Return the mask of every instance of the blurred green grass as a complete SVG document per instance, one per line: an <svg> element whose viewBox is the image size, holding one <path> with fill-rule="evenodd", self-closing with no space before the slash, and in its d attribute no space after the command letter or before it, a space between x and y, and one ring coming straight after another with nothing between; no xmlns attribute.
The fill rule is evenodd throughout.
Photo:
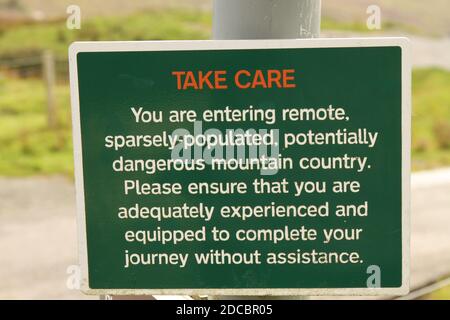
<svg viewBox="0 0 450 320"><path fill-rule="evenodd" d="M15 176L61 173L72 175L72 150L69 89L67 84L59 84L56 88L59 124L57 128L53 129L48 128L46 116L46 98L44 84L39 79L2 79L0 83L0 154L0 175ZM450 72L437 69L421 69L413 71L412 150L412 164L414 170L426 169L450 165L450 90Z"/></svg>
<svg viewBox="0 0 450 320"><path fill-rule="evenodd" d="M210 13L199 10L184 10L166 9L141 12L127 16L96 17L82 22L81 30L71 30L66 27L65 20L42 23L26 24L16 26L0 25L0 57L7 57L28 56L34 54L39 54L44 50L51 49L59 59L67 59L67 46L74 41L123 40L161 40L206 39L210 37L212 21Z"/></svg>
<svg viewBox="0 0 450 320"><path fill-rule="evenodd" d="M443 288L435 291L423 297L422 298L422 299L429 300L450 300L450 286L447 286Z"/></svg>
<svg viewBox="0 0 450 320"><path fill-rule="evenodd" d="M58 128L51 129L47 126L46 109L46 95L43 82L37 79L26 80L12 79L2 79L0 85L0 175L11 176L18 176L38 174L54 174L58 173L69 174L73 173L72 156L71 127L70 108L69 102L70 96L68 85L64 84L56 86L56 94L58 110Z"/></svg>
<svg viewBox="0 0 450 320"><path fill-rule="evenodd" d="M413 169L418 170L450 165L450 72L438 69L422 69L413 71L413 82L412 86L413 96L412 121L412 161Z"/></svg>

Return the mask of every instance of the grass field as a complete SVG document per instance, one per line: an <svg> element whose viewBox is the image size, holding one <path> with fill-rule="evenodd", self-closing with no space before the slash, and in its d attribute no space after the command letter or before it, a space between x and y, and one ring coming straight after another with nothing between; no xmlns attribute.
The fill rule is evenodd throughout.
<svg viewBox="0 0 450 320"><path fill-rule="evenodd" d="M59 84L56 89L57 94L59 126L50 130L47 125L46 112L46 101L45 90L42 82L36 79L27 80L11 79L2 79L0 83L0 154L0 175L17 176L40 174L60 173L72 175L72 151L69 89L67 84ZM424 169L450 165L450 90L450 72L434 69L414 70L413 77L413 128L412 132L413 140L412 146L413 166L414 170Z"/></svg>
<svg viewBox="0 0 450 320"><path fill-rule="evenodd" d="M210 37L211 23L211 16L210 12L191 10L153 10L125 16L113 17L97 17L83 22L81 30L71 30L66 27L65 20L36 24L25 24L18 26L0 26L0 59L8 60L8 58L27 57L35 55L40 55L43 50L51 49L60 60L67 60L67 48L72 41L125 40L162 40L205 39Z"/></svg>
<svg viewBox="0 0 450 320"><path fill-rule="evenodd" d="M450 33L450 20L448 16L450 5L448 0L430 0L426 1L420 0L322 0L322 10L323 16L328 17L336 21L343 22L354 21L361 22L367 20L367 15L366 10L369 5L376 5L380 7L384 31L388 30L394 26L399 26L401 31L411 32L428 36L448 36Z"/></svg>
<svg viewBox="0 0 450 320"><path fill-rule="evenodd" d="M449 300L450 298L450 286L447 286L434 292L422 298L424 299L429 300Z"/></svg>
<svg viewBox="0 0 450 320"><path fill-rule="evenodd" d="M24 175L62 173L72 174L72 152L69 95L69 89L67 85L60 85L56 88L58 112L58 128L49 129L47 125L46 110L46 96L42 81L36 80L17 80L9 79L0 81L0 175Z"/></svg>
<svg viewBox="0 0 450 320"><path fill-rule="evenodd" d="M450 72L437 69L414 70L413 77L413 99L412 122L412 159L413 169L418 170L450 165Z"/></svg>

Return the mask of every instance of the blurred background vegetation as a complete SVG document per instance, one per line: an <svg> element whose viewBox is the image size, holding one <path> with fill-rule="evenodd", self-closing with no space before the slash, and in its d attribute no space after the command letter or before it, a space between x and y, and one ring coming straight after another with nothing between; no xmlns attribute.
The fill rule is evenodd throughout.
<svg viewBox="0 0 450 320"><path fill-rule="evenodd" d="M72 150L70 108L70 97L68 85L67 49L70 43L77 40L155 40L178 39L208 39L212 34L211 0L192 0L180 1L138 0L125 3L117 0L77 1L82 9L82 29L73 31L66 27L66 8L72 2L63 0L0 0L0 176L15 176L53 174L65 174L72 176ZM450 71L433 67L413 70L413 134L412 141L413 169L418 170L450 165ZM383 33L394 34L409 34L432 38L444 37L450 35L450 20L447 15L448 0L416 1L383 1L383 22ZM371 34L365 25L367 0L324 0L322 28L324 33ZM50 128L47 122L47 93L42 73L42 53L50 49L54 56L56 68L55 98L57 125ZM429 10L429 14L417 14Z"/></svg>

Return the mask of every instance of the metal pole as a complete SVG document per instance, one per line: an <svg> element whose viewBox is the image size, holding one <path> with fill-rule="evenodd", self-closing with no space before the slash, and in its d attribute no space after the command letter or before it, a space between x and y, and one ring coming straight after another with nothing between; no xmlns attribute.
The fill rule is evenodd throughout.
<svg viewBox="0 0 450 320"><path fill-rule="evenodd" d="M214 0L214 7L213 32L213 38L221 40L254 39L284 39L307 38L315 38L320 36L321 0ZM209 299L262 299L260 300L273 299L279 300L288 299L305 299L308 297L302 296L272 296L268 297L262 296L210 296Z"/></svg>
<svg viewBox="0 0 450 320"><path fill-rule="evenodd" d="M321 0L214 0L213 39L279 39L312 38L319 37L320 33Z"/></svg>

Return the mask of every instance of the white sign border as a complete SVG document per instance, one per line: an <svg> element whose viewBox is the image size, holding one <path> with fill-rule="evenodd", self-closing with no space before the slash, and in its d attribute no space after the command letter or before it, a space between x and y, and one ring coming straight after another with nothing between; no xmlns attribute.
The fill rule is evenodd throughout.
<svg viewBox="0 0 450 320"><path fill-rule="evenodd" d="M274 296L289 295L383 295L390 296L407 294L409 290L410 258L410 157L411 135L411 55L410 42L407 38L397 37L384 37L382 38L355 38L264 40L209 40L187 41L135 41L75 42L70 45L69 52L70 86L72 111L75 176L78 232L79 260L81 267L81 289L85 294L100 295L202 295L250 295L254 296L263 295ZM402 221L402 286L393 288L254 288L232 289L209 288L201 289L93 289L89 287L85 207L81 133L79 109L79 94L78 81L77 54L81 52L117 52L140 51L171 51L206 50L263 49L304 48L340 48L342 47L400 47L402 54Z"/></svg>

